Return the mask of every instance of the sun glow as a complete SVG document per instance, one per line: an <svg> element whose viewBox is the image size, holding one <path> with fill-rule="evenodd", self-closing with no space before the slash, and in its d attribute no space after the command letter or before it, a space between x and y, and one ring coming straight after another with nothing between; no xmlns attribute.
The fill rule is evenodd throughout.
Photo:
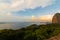
<svg viewBox="0 0 60 40"><path fill-rule="evenodd" d="M39 18L41 22L42 21L47 21L51 22L52 20L52 15L45 15L43 16L42 16Z"/></svg>
<svg viewBox="0 0 60 40"><path fill-rule="evenodd" d="M35 20L35 16L32 15L32 21L34 21Z"/></svg>
<svg viewBox="0 0 60 40"><path fill-rule="evenodd" d="M32 21L33 21L37 22L35 21L42 22L51 22L52 20L53 15L46 15L35 17L37 16L32 15Z"/></svg>
<svg viewBox="0 0 60 40"><path fill-rule="evenodd" d="M11 16L11 13L9 12L8 11L7 16Z"/></svg>

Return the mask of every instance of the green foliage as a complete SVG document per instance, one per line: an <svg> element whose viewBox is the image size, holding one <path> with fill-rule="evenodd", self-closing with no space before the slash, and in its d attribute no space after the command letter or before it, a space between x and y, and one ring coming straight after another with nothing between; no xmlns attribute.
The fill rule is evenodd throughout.
<svg viewBox="0 0 60 40"><path fill-rule="evenodd" d="M34 24L32 25L25 27L27 28L23 28L16 30L9 29L1 30L0 31L0 40L45 40L53 36L60 34L60 24L52 24L42 25L38 25Z"/></svg>

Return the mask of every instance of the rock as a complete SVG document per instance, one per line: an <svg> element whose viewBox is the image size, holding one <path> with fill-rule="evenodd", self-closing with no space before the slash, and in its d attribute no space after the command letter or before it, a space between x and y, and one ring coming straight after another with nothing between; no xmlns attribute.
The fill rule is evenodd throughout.
<svg viewBox="0 0 60 40"><path fill-rule="evenodd" d="M52 19L52 23L55 23L60 24L60 13L56 13L53 17Z"/></svg>

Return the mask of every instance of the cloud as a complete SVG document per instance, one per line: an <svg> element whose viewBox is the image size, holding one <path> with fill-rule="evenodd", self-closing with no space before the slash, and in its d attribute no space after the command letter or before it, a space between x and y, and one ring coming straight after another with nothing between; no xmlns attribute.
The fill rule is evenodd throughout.
<svg viewBox="0 0 60 40"><path fill-rule="evenodd" d="M0 0L0 12L3 11L7 11L9 8L9 4L10 3L6 2L6 0Z"/></svg>
<svg viewBox="0 0 60 40"><path fill-rule="evenodd" d="M15 10L19 10L30 9L34 9L38 7L39 7L43 8L52 4L56 1L54 0L11 0L10 9Z"/></svg>
<svg viewBox="0 0 60 40"><path fill-rule="evenodd" d="M12 11L16 11L28 9L34 9L38 7L39 7L43 8L52 4L56 1L54 0L0 0L0 13L4 13L10 11L11 12Z"/></svg>
<svg viewBox="0 0 60 40"><path fill-rule="evenodd" d="M13 16L15 15L12 16L13 13L10 12L15 11L19 11L27 9L34 9L38 7L44 8L48 6L53 4L55 1L56 0L9 0L11 1L5 0L0 0L0 21L9 21L13 20L11 21L15 20L16 22L16 20L21 21L30 21L34 20L32 21L36 20L35 21L39 19L33 16L28 16L24 17L18 16Z"/></svg>

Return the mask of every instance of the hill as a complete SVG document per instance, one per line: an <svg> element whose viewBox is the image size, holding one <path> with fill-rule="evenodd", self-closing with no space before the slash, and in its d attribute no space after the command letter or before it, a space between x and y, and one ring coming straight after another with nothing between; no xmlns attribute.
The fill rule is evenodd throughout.
<svg viewBox="0 0 60 40"><path fill-rule="evenodd" d="M50 38L55 36L59 34L60 34L60 24L52 24L42 25L38 25L34 24L32 25L25 27L27 28L23 28L16 30L9 29L1 30L0 31L0 40L45 40L50 39Z"/></svg>
<svg viewBox="0 0 60 40"><path fill-rule="evenodd" d="M60 40L60 34L57 35L46 40Z"/></svg>

